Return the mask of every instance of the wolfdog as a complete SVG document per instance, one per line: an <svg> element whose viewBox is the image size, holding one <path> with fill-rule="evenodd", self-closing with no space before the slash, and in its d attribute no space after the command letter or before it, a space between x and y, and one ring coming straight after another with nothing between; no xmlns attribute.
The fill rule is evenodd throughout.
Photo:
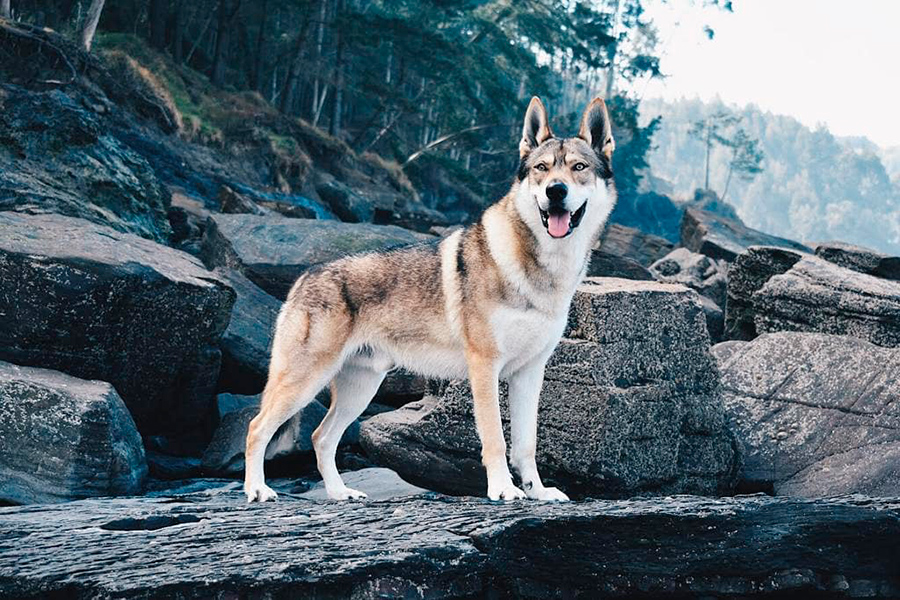
<svg viewBox="0 0 900 600"><path fill-rule="evenodd" d="M365 410L389 370L399 366L432 378L469 378L474 402L474 412L487 478L487 496L494 501L527 498L562 502L569 498L557 488L543 486L535 461L538 403L546 363L564 332L571 300L586 271L590 252L617 200L610 163L614 145L606 104L597 97L585 108L577 137L558 138L552 133L544 104L535 96L528 106L519 148L520 160L517 176L508 194L485 211L479 221L442 239L439 243L346 257L308 270L294 284L277 320L268 379L258 415L250 423L246 445L245 493L249 501L269 501L278 495L265 484L263 466L266 448L276 431L330 382L331 400L329 411L312 436L319 471L330 499L364 499L365 493L346 487L335 465L336 448L346 428ZM510 463L519 475L521 487L515 485L509 468L498 397L500 379L508 382L511 440Z"/></svg>

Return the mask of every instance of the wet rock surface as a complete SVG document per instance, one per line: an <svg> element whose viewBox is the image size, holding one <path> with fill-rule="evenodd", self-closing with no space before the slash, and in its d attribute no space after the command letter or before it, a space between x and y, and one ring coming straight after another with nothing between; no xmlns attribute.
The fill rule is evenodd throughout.
<svg viewBox="0 0 900 600"><path fill-rule="evenodd" d="M762 335L751 342L730 342L714 347L722 377L723 398L729 425L744 447L744 463L740 486L745 489L768 490L780 495L815 497L847 493L860 493L878 496L900 496L900 409L893 404L900 395L900 350L883 348L855 338L811 333L772 333Z"/></svg>
<svg viewBox="0 0 900 600"><path fill-rule="evenodd" d="M451 499L439 496L356 503L321 502L283 494L277 503L247 505L239 491L223 490L146 498L80 501L64 505L0 509L0 598L36 598L49 596L128 598L195 598L225 595L241 599L267 594L279 597L362 598L590 597L677 598L701 596L798 597L896 596L900 591L900 579L895 558L900 545L900 503L853 496L815 501L759 496L719 499L684 496L616 501L600 500L553 505L522 501L503 504L474 499Z"/></svg>
<svg viewBox="0 0 900 600"><path fill-rule="evenodd" d="M212 214L209 219L203 240L202 255L205 264L211 268L222 266L238 270L266 292L280 299L285 298L290 288L299 276L311 266L354 253L387 249L420 242L430 237L393 226L343 223L339 222L250 215Z"/></svg>
<svg viewBox="0 0 900 600"><path fill-rule="evenodd" d="M56 215L30 215L0 212L0 315L0 359L20 364L55 369L83 379L98 379L114 384L143 434L161 431L175 435L199 435L208 425L220 360L219 340L228 323L234 296L232 290L191 256L144 239L83 220Z"/></svg>
<svg viewBox="0 0 900 600"><path fill-rule="evenodd" d="M688 492L715 493L731 489L740 458L724 425L717 369L710 353L704 314L696 293L681 286L613 279L588 279L575 296L567 336L549 362L542 391L538 429L538 462L546 479L575 494L614 496L643 492L670 493ZM360 442L375 462L392 468L412 482L449 493L485 494L486 484L468 384L458 383L449 386L439 398L429 397L363 422ZM501 406L504 417L508 415L505 398Z"/></svg>
<svg viewBox="0 0 900 600"><path fill-rule="evenodd" d="M105 382L78 379L56 371L26 367L0 362L0 503L50 503L95 496L140 494L148 471L141 438L127 409L113 387Z"/></svg>
<svg viewBox="0 0 900 600"><path fill-rule="evenodd" d="M759 245L782 247L804 252L810 252L809 248L797 242L771 235L746 227L743 223L703 210L689 207L685 210L681 224L681 242L683 246L694 252L730 262L750 246Z"/></svg>
<svg viewBox="0 0 900 600"><path fill-rule="evenodd" d="M172 233L166 215L170 197L146 159L110 133L110 119L85 108L73 97L60 90L41 92L29 91L14 85L0 85L0 211L17 211L25 213L55 213L78 217L164 243Z"/></svg>

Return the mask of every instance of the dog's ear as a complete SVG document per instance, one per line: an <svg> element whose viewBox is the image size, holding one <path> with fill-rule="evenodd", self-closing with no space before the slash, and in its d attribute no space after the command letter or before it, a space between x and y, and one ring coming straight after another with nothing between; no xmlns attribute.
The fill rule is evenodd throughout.
<svg viewBox="0 0 900 600"><path fill-rule="evenodd" d="M610 159L615 148L611 124L605 103L602 98L598 97L593 99L584 111L578 136L589 144L596 153Z"/></svg>
<svg viewBox="0 0 900 600"><path fill-rule="evenodd" d="M546 110L541 100L535 95L531 100L525 115L522 138L519 148L520 152L520 158L524 158L535 148L545 141L553 136L549 124Z"/></svg>

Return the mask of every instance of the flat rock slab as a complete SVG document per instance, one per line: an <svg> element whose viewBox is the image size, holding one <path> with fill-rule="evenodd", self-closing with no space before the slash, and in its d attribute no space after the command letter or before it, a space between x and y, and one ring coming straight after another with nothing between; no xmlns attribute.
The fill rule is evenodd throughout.
<svg viewBox="0 0 900 600"><path fill-rule="evenodd" d="M809 248L797 242L771 235L752 229L737 221L698 208L687 208L684 213L681 225L681 244L692 251L717 259L731 261L750 246L759 245L782 247L804 252L810 252Z"/></svg>
<svg viewBox="0 0 900 600"><path fill-rule="evenodd" d="M620 257L629 258L646 267L665 255L673 249L673 244L664 238L644 232L640 230L611 222L601 237L596 248L605 253Z"/></svg>
<svg viewBox="0 0 900 600"><path fill-rule="evenodd" d="M771 490L777 494L813 497L852 493L886 496L900 495L900 409L894 401L900 397L900 350L880 347L852 337L785 332L762 335L751 342L727 342L714 348L722 378L723 398L729 425L744 445L744 465L741 477L744 489Z"/></svg>
<svg viewBox="0 0 900 600"><path fill-rule="evenodd" d="M352 503L321 502L283 495L277 503L247 505L238 490L168 497L78 501L64 505L0 508L0 598L91 597L119 598L300 597L333 598L476 598L497 593L500 597L691 597L695 596L864 597L900 595L900 501L850 497L813 501L760 496L714 499L693 496L554 504L519 501L506 504L438 496Z"/></svg>
<svg viewBox="0 0 900 600"><path fill-rule="evenodd" d="M888 279L900 281L900 257L887 255L874 250L837 241L823 242L815 247L815 255L835 264L860 272Z"/></svg>
<svg viewBox="0 0 900 600"><path fill-rule="evenodd" d="M3 211L0 215L0 359L18 364L55 369L83 379L109 381L125 402L142 434L154 433L195 435L208 424L221 355L218 345L229 319L235 293L192 256L133 235L75 218L56 215L28 215Z"/></svg>
<svg viewBox="0 0 900 600"><path fill-rule="evenodd" d="M242 214L213 214L208 220L202 247L202 258L209 268L223 266L239 270L265 291L280 299L284 299L297 278L311 266L336 259L350 254L387 249L420 242L432 238L394 226L301 219L289 219Z"/></svg>

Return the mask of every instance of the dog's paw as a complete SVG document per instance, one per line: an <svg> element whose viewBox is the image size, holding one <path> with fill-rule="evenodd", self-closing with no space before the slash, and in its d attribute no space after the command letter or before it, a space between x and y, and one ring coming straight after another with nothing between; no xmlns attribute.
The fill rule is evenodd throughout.
<svg viewBox="0 0 900 600"><path fill-rule="evenodd" d="M347 500L362 500L367 498L367 495L363 492L348 487L344 487L336 490L326 490L329 498L340 501Z"/></svg>
<svg viewBox="0 0 900 600"><path fill-rule="evenodd" d="M257 484L245 484L244 490L247 497L248 503L257 502L265 502L277 500L277 493L264 483Z"/></svg>
<svg viewBox="0 0 900 600"><path fill-rule="evenodd" d="M536 500L552 502L566 502L570 500L568 496L557 488L555 487L543 487L529 491L529 497Z"/></svg>
<svg viewBox="0 0 900 600"><path fill-rule="evenodd" d="M526 493L511 482L503 486L499 486L495 488L489 488L488 493L488 498L495 501L502 500L506 501L526 498Z"/></svg>

